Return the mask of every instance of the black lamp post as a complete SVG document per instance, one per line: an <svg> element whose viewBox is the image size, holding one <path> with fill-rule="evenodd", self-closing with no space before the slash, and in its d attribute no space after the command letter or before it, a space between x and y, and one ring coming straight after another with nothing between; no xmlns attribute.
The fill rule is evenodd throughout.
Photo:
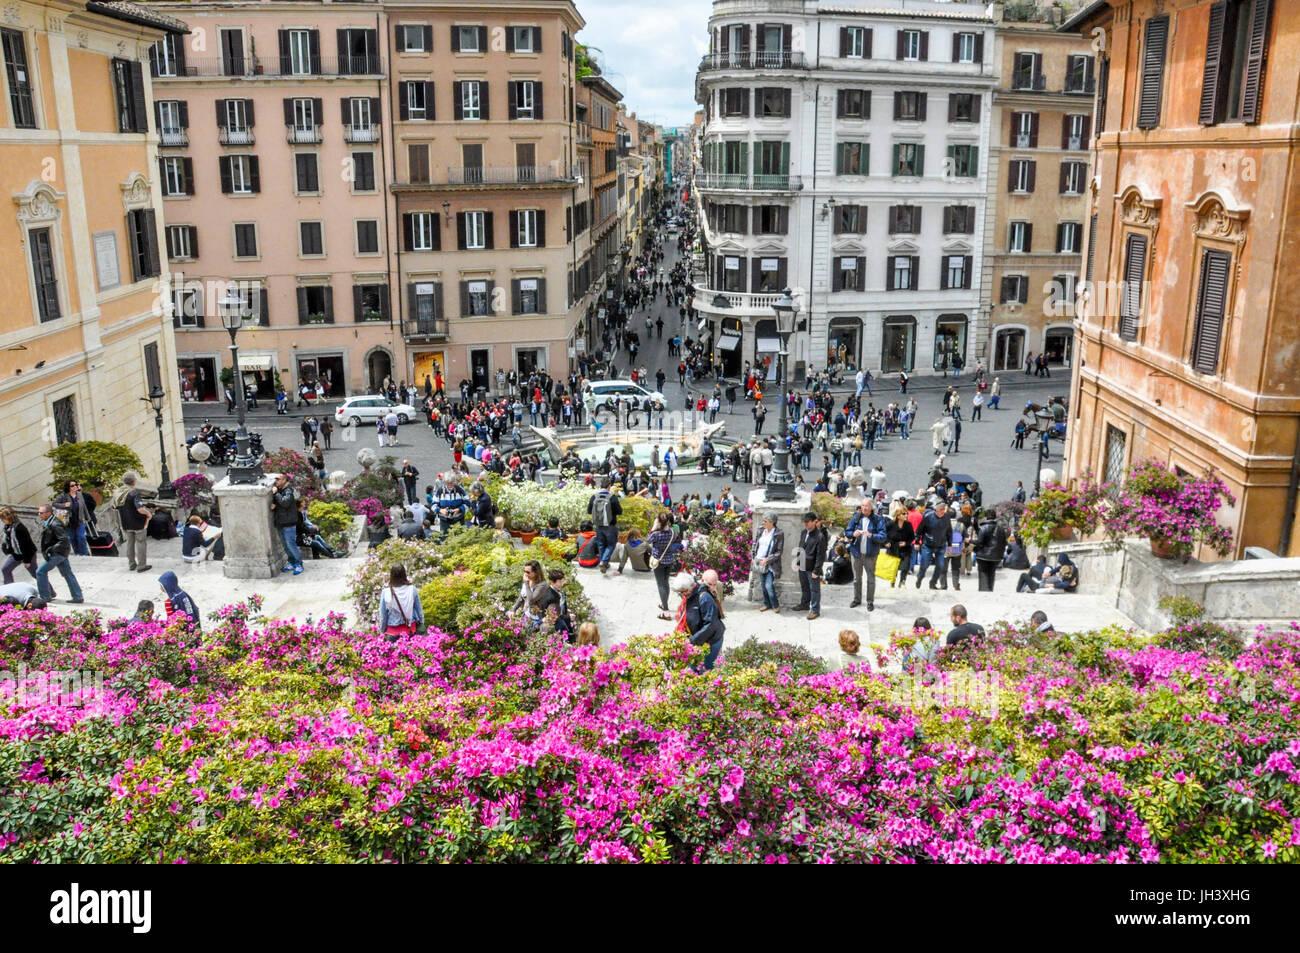
<svg viewBox="0 0 1300 953"><path fill-rule="evenodd" d="M776 316L777 331L780 341L780 351L778 356L779 402L778 432L779 440L772 470L767 476L764 499L768 501L789 501L795 499L795 480L789 466L790 452L787 443L787 403L785 399L786 366L788 354L788 342L795 329L797 311L790 288L786 288L773 306Z"/></svg>
<svg viewBox="0 0 1300 953"><path fill-rule="evenodd" d="M175 498L176 492L170 478L165 450L165 442L163 432L163 419L162 410L165 398L165 393L160 385L154 385L147 398L155 413L155 424L157 428L160 446L161 474L161 482L158 488L158 497L162 499L170 499Z"/></svg>
<svg viewBox="0 0 1300 953"><path fill-rule="evenodd" d="M1041 472L1050 455L1050 450L1048 444L1049 436L1046 431L1038 441L1037 452L1037 463L1034 486L1034 498L1038 498L1041 488Z"/></svg>
<svg viewBox="0 0 1300 953"><path fill-rule="evenodd" d="M246 402L239 360L239 353L236 336L244 321L245 302L243 297L231 289L220 303L222 324L230 335L231 345L234 392L236 401L238 427L236 433L236 456L227 469L227 477L232 484L249 484L258 483L264 475L259 458L254 458L249 449L249 436L246 427Z"/></svg>

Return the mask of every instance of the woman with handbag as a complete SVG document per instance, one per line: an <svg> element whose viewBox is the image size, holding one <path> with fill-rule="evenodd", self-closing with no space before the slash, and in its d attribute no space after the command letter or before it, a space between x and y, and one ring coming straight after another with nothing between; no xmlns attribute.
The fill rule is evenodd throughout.
<svg viewBox="0 0 1300 953"><path fill-rule="evenodd" d="M378 613L378 623L387 637L391 640L416 634L424 628L423 610L418 592L409 582L404 565L396 564L391 568L389 584L381 592Z"/></svg>
<svg viewBox="0 0 1300 953"><path fill-rule="evenodd" d="M680 535L674 526L671 515L662 511L655 519L654 528L647 538L647 544L650 548L649 564L655 579L660 601L660 612L658 618L665 621L672 621L668 606L670 577L677 573L680 567L680 556L682 549Z"/></svg>
<svg viewBox="0 0 1300 953"><path fill-rule="evenodd" d="M891 587L902 587L911 568L911 558L915 536L915 531L909 516L909 511L902 501L896 501L891 512L891 520L887 529L886 546L886 555L896 561L896 578L891 580Z"/></svg>

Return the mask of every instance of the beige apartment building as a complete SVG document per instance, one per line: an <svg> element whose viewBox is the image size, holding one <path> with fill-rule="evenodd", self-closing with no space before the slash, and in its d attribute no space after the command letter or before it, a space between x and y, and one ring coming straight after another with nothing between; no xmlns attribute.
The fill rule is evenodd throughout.
<svg viewBox="0 0 1300 953"><path fill-rule="evenodd" d="M408 351L403 374L419 382L440 367L452 388L465 379L475 388L493 389L498 369L568 373L580 311L566 290L574 259L567 227L574 215L580 172L576 105L575 35L584 22L572 2L516 2L444 3L434 2L386 3L391 72L394 219L398 238L395 272L396 307Z"/></svg>
<svg viewBox="0 0 1300 953"><path fill-rule="evenodd" d="M993 372L1023 371L1027 360L1045 354L1050 368L1069 367L1073 361L1074 303L1083 246L1095 72L1093 50L1079 35L1058 32L1065 12L1059 3L993 4L999 79L992 98L988 208L984 232L984 306L989 312L987 341L980 341L976 354Z"/></svg>
<svg viewBox="0 0 1300 953"><path fill-rule="evenodd" d="M191 35L165 38L151 51L155 112L160 138L159 172L166 223L164 244L171 267L180 382L186 400L221 400L223 371L229 376L229 339L221 324L221 303L232 291L247 304L248 317L238 343L245 379L263 399L273 397L278 383L292 394L302 385L331 398L371 390L387 376L404 377L402 340L389 290L394 267L384 128L387 94L383 10L378 3L232 0L218 3L155 3L150 7L187 19Z"/></svg>
<svg viewBox="0 0 1300 953"><path fill-rule="evenodd" d="M160 440L148 394L162 389L163 441L173 477L185 469L172 329L159 291L168 279L168 263L159 251L161 222L156 143L148 70L149 47L161 36L182 34L186 26L157 9L128 3L15 0L5 4L0 29L4 67L0 72L0 177L11 200L0 220L0 243L8 261L0 279L0 437L0 502L34 504L49 499L50 461L43 455L55 445L93 440L123 443L142 457L149 482L161 482Z"/></svg>

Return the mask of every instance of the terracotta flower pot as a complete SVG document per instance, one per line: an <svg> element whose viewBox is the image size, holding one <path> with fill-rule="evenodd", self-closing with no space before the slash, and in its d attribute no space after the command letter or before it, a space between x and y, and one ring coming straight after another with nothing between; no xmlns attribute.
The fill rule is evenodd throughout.
<svg viewBox="0 0 1300 953"><path fill-rule="evenodd" d="M1059 541L1070 540L1074 534L1074 526L1067 524L1055 528L1052 532L1052 539Z"/></svg>
<svg viewBox="0 0 1300 953"><path fill-rule="evenodd" d="M1167 559L1174 558L1175 554L1175 544L1171 541L1162 537L1151 537L1149 541L1152 554L1159 558Z"/></svg>
<svg viewBox="0 0 1300 953"><path fill-rule="evenodd" d="M520 531L517 535L524 545L529 545L537 537L538 533L534 531Z"/></svg>

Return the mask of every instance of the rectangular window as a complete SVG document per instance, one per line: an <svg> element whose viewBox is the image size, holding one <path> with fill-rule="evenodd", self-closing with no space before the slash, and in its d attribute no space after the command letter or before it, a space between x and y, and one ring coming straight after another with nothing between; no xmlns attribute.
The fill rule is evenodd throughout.
<svg viewBox="0 0 1300 953"><path fill-rule="evenodd" d="M436 323L441 317L441 284L433 282L417 282L408 284L409 317L416 319L418 334L430 334L436 332Z"/></svg>
<svg viewBox="0 0 1300 953"><path fill-rule="evenodd" d="M324 255L322 223L317 221L312 222L300 222L300 255L305 257Z"/></svg>
<svg viewBox="0 0 1300 953"><path fill-rule="evenodd" d="M1028 277L1020 275L1004 275L1001 280L1000 304L1023 304L1028 302Z"/></svg>
<svg viewBox="0 0 1300 953"><path fill-rule="evenodd" d="M1157 127L1160 121L1167 42L1170 19L1167 13L1148 19L1145 25L1137 109L1137 129L1151 129Z"/></svg>
<svg viewBox="0 0 1300 953"><path fill-rule="evenodd" d="M62 316L58 293L57 274L54 256L52 229L48 227L29 230L28 236L34 284L39 317L41 322L56 320Z"/></svg>
<svg viewBox="0 0 1300 953"><path fill-rule="evenodd" d="M895 95L894 119L902 121L923 121L926 117L926 107L927 93L912 91L897 91Z"/></svg>
<svg viewBox="0 0 1300 953"><path fill-rule="evenodd" d="M1088 149L1090 145L1091 121L1089 116L1084 114L1069 114L1062 118L1062 149L1078 151Z"/></svg>
<svg viewBox="0 0 1300 953"><path fill-rule="evenodd" d="M1126 432L1108 423L1106 432L1104 480L1118 487L1124 479L1126 467Z"/></svg>
<svg viewBox="0 0 1300 953"><path fill-rule="evenodd" d="M1081 162L1062 162L1061 170L1060 193L1077 195L1084 193L1088 165Z"/></svg>
<svg viewBox="0 0 1300 953"><path fill-rule="evenodd" d="M181 157L163 157L160 161L162 176L162 192L165 197L177 197L190 195L190 159Z"/></svg>
<svg viewBox="0 0 1300 953"><path fill-rule="evenodd" d="M944 208L943 221L943 234L974 234L974 216L975 208L971 206L948 206Z"/></svg>
<svg viewBox="0 0 1300 953"><path fill-rule="evenodd" d="M788 233L788 217L789 209L784 206L765 205L754 208L755 234L774 235Z"/></svg>
<svg viewBox="0 0 1300 953"><path fill-rule="evenodd" d="M196 233L195 227L187 225L167 225L166 234L168 257L171 260L193 259L196 255L196 243L192 240Z"/></svg>
<svg viewBox="0 0 1300 953"><path fill-rule="evenodd" d="M422 81L406 81L402 85L406 107L404 119L421 121L427 118L427 107L426 88L428 84Z"/></svg>
<svg viewBox="0 0 1300 953"><path fill-rule="evenodd" d="M867 207L855 205L838 205L835 210L834 234L865 234L867 225Z"/></svg>
<svg viewBox="0 0 1300 953"><path fill-rule="evenodd" d="M378 225L377 220L357 220L356 225L356 245L358 254L375 254L379 253L378 232Z"/></svg>
<svg viewBox="0 0 1300 953"><path fill-rule="evenodd" d="M1121 294L1121 303L1118 330L1119 335L1123 340L1137 341L1143 298L1143 285L1146 273L1147 241L1145 236L1131 233L1126 236L1123 286Z"/></svg>
<svg viewBox="0 0 1300 953"><path fill-rule="evenodd" d="M837 153L836 172L840 175L869 175L868 150L868 144L864 142L839 142L837 146Z"/></svg>
<svg viewBox="0 0 1300 953"><path fill-rule="evenodd" d="M123 133L148 132L148 127L142 67L139 62L115 58L111 62L118 123L118 131Z"/></svg>
<svg viewBox="0 0 1300 953"><path fill-rule="evenodd" d="M893 149L894 153L893 157L892 176L922 176L924 172L924 145L917 143L895 143Z"/></svg>
<svg viewBox="0 0 1300 953"><path fill-rule="evenodd" d="M975 123L980 121L980 94L962 93L949 94L949 107L948 122L960 122Z"/></svg>
<svg viewBox="0 0 1300 953"><path fill-rule="evenodd" d="M1057 252L1065 254L1077 254L1081 252L1082 238L1082 224L1078 222L1060 222L1057 227Z"/></svg>
<svg viewBox="0 0 1300 953"><path fill-rule="evenodd" d="M292 75L310 75L318 71L319 67L312 56L311 31L307 30L288 30L287 34L288 48L288 72Z"/></svg>
<svg viewBox="0 0 1300 953"><path fill-rule="evenodd" d="M758 106L757 113L758 117L773 118L789 118L791 114L791 90L787 88L762 88L757 91Z"/></svg>
<svg viewBox="0 0 1300 953"><path fill-rule="evenodd" d="M480 28L476 26L454 26L453 32L457 41L454 48L455 52L470 53L487 52L479 47Z"/></svg>
<svg viewBox="0 0 1300 953"><path fill-rule="evenodd" d="M202 302L200 290L194 289L175 288L172 296L174 324L179 327L203 327L201 307Z"/></svg>
<svg viewBox="0 0 1300 953"><path fill-rule="evenodd" d="M955 256L944 256L943 272L941 286L941 290L962 289L970 289L970 278L972 267L972 261L971 256L953 255Z"/></svg>
<svg viewBox="0 0 1300 953"><path fill-rule="evenodd" d="M1223 250L1205 249L1202 254L1191 360L1193 369L1202 374L1213 375L1218 372L1223 331L1226 318L1226 309L1228 282L1233 257Z"/></svg>
<svg viewBox="0 0 1300 953"><path fill-rule="evenodd" d="M978 146L967 144L956 144L948 146L949 172L951 176L960 178L977 176L978 170Z"/></svg>
<svg viewBox="0 0 1300 953"><path fill-rule="evenodd" d="M510 84L510 91L512 99L510 110L510 117L514 119L529 120L540 118L537 101L540 84L533 81L520 81Z"/></svg>
<svg viewBox="0 0 1300 953"><path fill-rule="evenodd" d="M521 53L533 53L539 51L535 48L534 39L535 33L540 32L538 28L525 26L510 27L512 41L512 52Z"/></svg>
<svg viewBox="0 0 1300 953"><path fill-rule="evenodd" d="M1009 234L1008 251L1014 253L1028 253L1031 249L1032 223L1016 221L1009 224Z"/></svg>
<svg viewBox="0 0 1300 953"><path fill-rule="evenodd" d="M386 321L388 317L388 290L386 285L379 284L353 285L354 322L373 322Z"/></svg>
<svg viewBox="0 0 1300 953"><path fill-rule="evenodd" d="M835 259L834 291L862 291L864 287L864 276L863 259L859 257L847 256Z"/></svg>
<svg viewBox="0 0 1300 953"><path fill-rule="evenodd" d="M138 209L127 212L127 226L132 262L133 281L138 281L159 275L161 271L154 213L152 209Z"/></svg>
<svg viewBox="0 0 1300 953"><path fill-rule="evenodd" d="M431 52L432 26L404 24L397 27L398 52L417 53Z"/></svg>
<svg viewBox="0 0 1300 953"><path fill-rule="evenodd" d="M727 88L719 91L719 112L721 116L726 118L745 117L749 116L749 90L742 88Z"/></svg>
<svg viewBox="0 0 1300 953"><path fill-rule="evenodd" d="M862 88L840 89L837 96L837 118L856 119L870 119L870 99L868 91Z"/></svg>
<svg viewBox="0 0 1300 953"><path fill-rule="evenodd" d="M1090 94L1094 91L1093 86L1093 58L1089 55L1072 55L1068 57L1065 84L1065 91L1069 93L1085 93Z"/></svg>
<svg viewBox="0 0 1300 953"><path fill-rule="evenodd" d="M464 213L465 237L465 248L471 250L480 250L486 248L486 241L485 212L477 211Z"/></svg>
<svg viewBox="0 0 1300 953"><path fill-rule="evenodd" d="M478 81L464 81L459 84L461 93L460 99L461 111L460 119L468 120L477 120L481 118L481 89L482 83Z"/></svg>
<svg viewBox="0 0 1300 953"><path fill-rule="evenodd" d="M898 59L913 61L925 59L922 49L922 32L917 30L900 30L898 34Z"/></svg>
<svg viewBox="0 0 1300 953"><path fill-rule="evenodd" d="M516 213L517 230L516 235L516 247L536 247L538 243L538 210L521 210Z"/></svg>
<svg viewBox="0 0 1300 953"><path fill-rule="evenodd" d="M737 256L723 256L719 259L722 267L721 282L721 291L736 293L745 292L745 274L743 260Z"/></svg>
<svg viewBox="0 0 1300 953"><path fill-rule="evenodd" d="M175 77L182 74L184 59L183 37L172 34L168 34L156 42L150 50L152 73L156 77Z"/></svg>
<svg viewBox="0 0 1300 953"><path fill-rule="evenodd" d="M1225 0L1211 6L1207 40L1199 120L1202 125L1213 125L1225 121L1238 121L1249 124L1258 122L1263 69L1266 58L1272 0Z"/></svg>
<svg viewBox="0 0 1300 953"><path fill-rule="evenodd" d="M246 74L242 29L220 29L220 35L222 66L222 74L226 76L242 76Z"/></svg>
<svg viewBox="0 0 1300 953"><path fill-rule="evenodd" d="M426 184L430 182L429 144L424 143L418 144L408 144L407 150L408 164L408 178L411 183Z"/></svg>
<svg viewBox="0 0 1300 953"><path fill-rule="evenodd" d="M374 155L372 152L353 152L351 156L354 175L353 192L372 192L376 190Z"/></svg>
<svg viewBox="0 0 1300 953"><path fill-rule="evenodd" d="M979 62L982 43L976 42L983 39L975 33L954 33L952 62L969 64Z"/></svg>
<svg viewBox="0 0 1300 953"><path fill-rule="evenodd" d="M922 210L920 206L910 205L896 205L890 207L889 220L889 234L921 234Z"/></svg>
<svg viewBox="0 0 1300 953"><path fill-rule="evenodd" d="M18 128L36 128L31 77L28 65L23 32L4 28L0 33L0 44L3 50L13 125Z"/></svg>
<svg viewBox="0 0 1300 953"><path fill-rule="evenodd" d="M1017 52L1014 57L1013 65L1012 90L1045 90L1045 81L1041 71L1041 55L1033 52Z"/></svg>
<svg viewBox="0 0 1300 953"><path fill-rule="evenodd" d="M870 30L860 27L842 27L840 56L852 58L870 58Z"/></svg>
<svg viewBox="0 0 1300 953"><path fill-rule="evenodd" d="M1013 160L1008 165L1008 188L1011 193L1030 193L1034 191L1036 183L1036 162L1032 160Z"/></svg>
<svg viewBox="0 0 1300 953"><path fill-rule="evenodd" d="M75 398L70 395L54 401L52 405L52 413L55 424L55 433L56 445L79 442L76 423Z"/></svg>
<svg viewBox="0 0 1300 953"><path fill-rule="evenodd" d="M440 246L438 228L440 221L439 216L431 212L414 212L403 215L403 225L406 238L405 250L414 252L439 250Z"/></svg>
<svg viewBox="0 0 1300 953"><path fill-rule="evenodd" d="M490 312L491 295L488 281L469 281L462 283L465 299L464 313L468 316L488 316Z"/></svg>
<svg viewBox="0 0 1300 953"><path fill-rule="evenodd" d="M315 141L314 133L321 118L317 115L315 99L309 98L295 98L288 101L289 106L287 118L294 134L295 141L303 141L308 142Z"/></svg>
<svg viewBox="0 0 1300 953"><path fill-rule="evenodd" d="M314 193L319 191L318 162L315 153L295 153L295 186L298 193Z"/></svg>
<svg viewBox="0 0 1300 953"><path fill-rule="evenodd" d="M540 279L535 278L517 279L514 314L541 314L539 288Z"/></svg>
<svg viewBox="0 0 1300 953"><path fill-rule="evenodd" d="M918 279L917 259L913 256L890 256L887 264L888 290L916 290Z"/></svg>
<svg viewBox="0 0 1300 953"><path fill-rule="evenodd" d="M299 324L312 324L333 323L334 319L332 304L332 287L325 285L299 286L297 290Z"/></svg>
<svg viewBox="0 0 1300 953"><path fill-rule="evenodd" d="M234 223L235 245L235 257L249 259L258 257L258 246L257 227L255 223Z"/></svg>
<svg viewBox="0 0 1300 953"><path fill-rule="evenodd" d="M1035 112L1013 112L1012 117L1012 124L1010 140L1011 147L1021 149L1038 147L1039 115Z"/></svg>
<svg viewBox="0 0 1300 953"><path fill-rule="evenodd" d="M337 40L340 74L349 75L367 75L379 73L378 34L375 29L338 29Z"/></svg>

